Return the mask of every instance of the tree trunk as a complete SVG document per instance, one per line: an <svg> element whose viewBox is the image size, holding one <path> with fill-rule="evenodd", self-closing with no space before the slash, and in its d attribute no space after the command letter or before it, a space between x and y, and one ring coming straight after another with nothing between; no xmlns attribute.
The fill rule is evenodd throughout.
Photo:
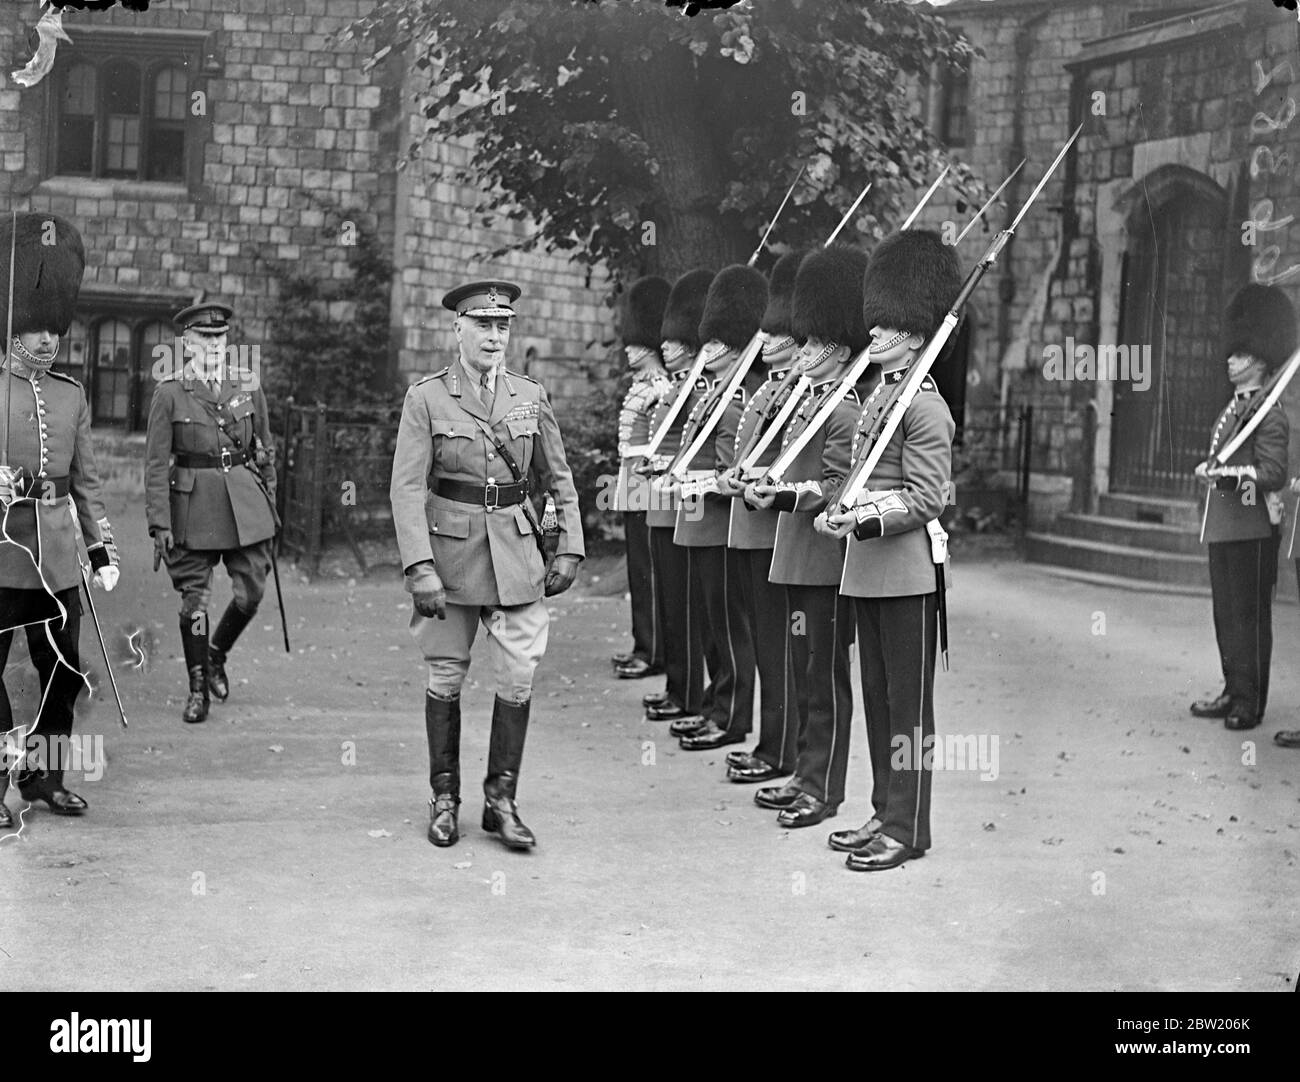
<svg viewBox="0 0 1300 1082"><path fill-rule="evenodd" d="M704 99L692 55L680 46L665 49L648 62L632 58L619 61L614 68L616 103L626 125L643 136L660 168L659 180L664 194L659 204L646 209L646 221L654 224L655 244L645 248L644 273L658 273L671 280L698 266L716 270L727 264L747 260L751 241L738 223L718 213L717 205L725 193L725 172L704 120L709 104Z"/></svg>

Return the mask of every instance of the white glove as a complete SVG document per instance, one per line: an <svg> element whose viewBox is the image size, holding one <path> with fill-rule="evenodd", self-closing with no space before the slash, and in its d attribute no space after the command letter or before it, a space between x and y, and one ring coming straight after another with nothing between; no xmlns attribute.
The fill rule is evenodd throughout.
<svg viewBox="0 0 1300 1082"><path fill-rule="evenodd" d="M94 573L94 582L107 592L111 592L117 584L119 579L119 568L115 565L110 564L100 568Z"/></svg>

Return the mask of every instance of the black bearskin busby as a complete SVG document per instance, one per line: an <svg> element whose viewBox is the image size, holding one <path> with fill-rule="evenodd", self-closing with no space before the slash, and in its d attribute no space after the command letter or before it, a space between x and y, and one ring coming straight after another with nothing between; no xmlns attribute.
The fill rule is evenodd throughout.
<svg viewBox="0 0 1300 1082"><path fill-rule="evenodd" d="M891 235L877 244L868 264L863 289L863 318L867 327L880 326L922 335L928 339L934 334L960 293L963 282L960 264L952 246L945 244L938 232L909 229Z"/></svg>
<svg viewBox="0 0 1300 1082"><path fill-rule="evenodd" d="M801 263L807 253L801 250L787 252L776 261L771 272L769 282L768 302L760 324L760 329L774 336L787 336L791 334L791 309L796 277Z"/></svg>
<svg viewBox="0 0 1300 1082"><path fill-rule="evenodd" d="M1248 354L1264 362L1270 370L1284 363L1296 348L1297 336L1296 313L1287 295L1277 287L1251 283L1244 286L1233 296L1226 310L1224 331L1225 343L1225 358L1237 353Z"/></svg>
<svg viewBox="0 0 1300 1082"><path fill-rule="evenodd" d="M10 247L14 242L13 335L47 329L64 336L70 328L85 267L85 253L82 239L74 226L61 216L45 213L26 213L17 215L16 243L11 216L0 217L0 334L4 333L8 323L9 271Z"/></svg>
<svg viewBox="0 0 1300 1082"><path fill-rule="evenodd" d="M663 339L661 332L663 318L671 287L666 279L656 276L646 276L637 280L629 289L618 334L625 346L637 346L658 350Z"/></svg>
<svg viewBox="0 0 1300 1082"><path fill-rule="evenodd" d="M812 252L806 256L799 267L794 286L791 315L791 334L800 339L812 338L847 346L856 354L869 344L869 328L863 321L863 284L868 258L862 250L848 245L833 245Z"/></svg>
<svg viewBox="0 0 1300 1082"><path fill-rule="evenodd" d="M696 269L683 274L672 286L664 313L661 327L662 341L675 341L683 343L693 351L698 351L702 343L699 334L700 324L709 287L715 273L705 269Z"/></svg>
<svg viewBox="0 0 1300 1082"><path fill-rule="evenodd" d="M754 268L741 264L724 267L713 280L708 291L699 330L700 342L719 341L734 350L741 350L748 344L757 332L768 301L768 283L763 274Z"/></svg>

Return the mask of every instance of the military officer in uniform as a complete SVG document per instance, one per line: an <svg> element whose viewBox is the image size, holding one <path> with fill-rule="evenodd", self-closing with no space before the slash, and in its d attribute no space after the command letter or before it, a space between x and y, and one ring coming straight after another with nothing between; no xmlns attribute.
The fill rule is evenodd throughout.
<svg viewBox="0 0 1300 1082"><path fill-rule="evenodd" d="M691 589L704 599L703 633L714 647L716 664L711 666L712 701L710 714L699 716L697 725L681 718L669 726L685 750L708 750L743 741L751 730L755 688L755 660L751 624L741 579L747 573L744 559L727 547L731 498L714 491L681 500L675 525L674 544L689 550ZM757 333L767 302L767 281L760 272L743 264L724 267L710 284L699 328L705 359L703 379L708 387L695 393L681 443L690 448L701 428L718 408L740 354ZM685 472L715 481L719 464L718 443L727 439L725 423L720 423L707 435L693 459L680 463ZM743 400L762 381L761 371L750 367L747 380L736 392Z"/></svg>
<svg viewBox="0 0 1300 1082"><path fill-rule="evenodd" d="M441 303L452 312L459 349L458 359L407 389L395 448L390 495L407 590L414 596L410 630L429 666L425 711L431 786L429 841L437 846L451 846L459 838L461 693L479 623L484 626L493 645L496 683L484 793L482 828L513 849L531 849L536 837L519 817L516 797L536 666L546 650L549 617L543 598L565 592L574 582L584 549L578 500L551 405L542 385L503 366L520 287L506 281L469 282L448 292ZM541 532L529 498L546 494L554 501L558 530L556 554L549 569L544 564Z"/></svg>
<svg viewBox="0 0 1300 1082"><path fill-rule="evenodd" d="M149 413L146 450L146 509L148 528L155 547L155 570L162 561L181 600L179 625L190 688L181 720L195 724L207 719L211 697L224 702L230 691L225 665L229 651L259 609L271 564L271 549L279 524L275 508L276 477L265 396L257 373L228 364L227 340L232 308L216 301L188 306L173 317L187 355L156 386ZM213 568L223 561L231 580L233 597L211 635L208 616Z"/></svg>
<svg viewBox="0 0 1300 1082"><path fill-rule="evenodd" d="M851 661L853 626L851 603L837 592L846 543L817 533L813 523L842 482L848 468L852 435L860 407L858 388L851 388L776 485L761 482L747 487L746 501L780 511L770 577L784 589L786 600L785 640L791 659L799 724L794 777L784 785L757 790L754 803L778 811L777 824L788 829L813 826L835 815L844 798L852 718ZM809 254L798 269L792 303L791 330L802 342L798 363L810 385L786 432L783 447L801 433L843 381L849 364L867 346L868 334L862 319L862 282L868 256L858 248L838 244Z"/></svg>
<svg viewBox="0 0 1300 1082"><path fill-rule="evenodd" d="M955 425L945 401L927 375L851 511L840 512L836 493L831 501L834 511L819 517L817 527L836 537L851 533L839 592L854 604L873 788L873 817L860 829L831 833L830 847L847 852L846 865L856 871L885 871L924 854L930 846L930 800L932 777L927 754L934 739L933 683L939 611L939 592L946 582L947 564L936 569L930 532L945 506L951 479L951 451ZM891 389L901 382L958 297L963 279L954 250L932 231L908 229L882 240L871 255L863 285L863 319L871 334L871 356L881 365L882 379L864 404L854 437L853 464L872 450L863 436L886 407Z"/></svg>
<svg viewBox="0 0 1300 1082"><path fill-rule="evenodd" d="M642 277L630 287L620 333L627 359L634 374L620 411L618 427L620 466L613 509L622 512L634 650L612 658L617 676L624 679L638 679L664 672L663 618L656 605L656 570L646 520L649 500L647 478L636 469L645 459L634 452L650 440L650 419L656 405L672 386L660 353L662 320L671 287L665 279L655 276Z"/></svg>
<svg viewBox="0 0 1300 1082"><path fill-rule="evenodd" d="M5 453L0 462L0 742L0 831L12 829L15 821L4 800L16 762L7 762L7 749L15 729L13 710L2 679L16 628L25 628L30 654L40 679L41 699L26 730L26 752L15 779L24 800L44 802L55 815L84 815L88 803L63 785L76 698L85 682L80 666L78 643L81 608L78 592L81 576L76 537L82 534L96 585L110 591L118 580L117 552L99 492L99 481L90 435L90 412L84 390L76 380L51 369L71 322L85 266L84 246L73 224L51 214L32 213L0 219L0 328L13 327L0 368L0 437ZM11 245L14 262L13 282L8 279Z"/></svg>
<svg viewBox="0 0 1300 1082"><path fill-rule="evenodd" d="M1279 288L1251 283L1237 292L1227 308L1225 343L1228 376L1234 388L1233 400L1222 411L1212 432L1209 458L1196 468L1196 477L1208 483L1201 539L1208 544L1214 622L1224 681L1223 692L1214 699L1191 704L1193 716L1223 718L1225 727L1239 732L1259 726L1267 704L1272 646L1271 607L1275 585L1282 506L1281 493L1288 474L1289 423L1280 403L1273 406L1248 438L1223 466L1214 459L1219 449L1231 439L1270 371L1288 358L1296 344L1296 316L1289 300Z"/></svg>

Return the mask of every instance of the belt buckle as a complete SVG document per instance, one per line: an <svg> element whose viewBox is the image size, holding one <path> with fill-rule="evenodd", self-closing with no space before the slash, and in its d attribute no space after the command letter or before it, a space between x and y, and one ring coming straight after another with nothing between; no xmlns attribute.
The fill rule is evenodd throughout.
<svg viewBox="0 0 1300 1082"><path fill-rule="evenodd" d="M489 479L485 485L484 490L484 507L487 512L493 511L499 507L499 485L493 480ZM491 495L491 499L489 503L489 491Z"/></svg>
<svg viewBox="0 0 1300 1082"><path fill-rule="evenodd" d="M220 453L220 464L223 472L228 473L232 466L232 457L229 448L221 448Z"/></svg>

